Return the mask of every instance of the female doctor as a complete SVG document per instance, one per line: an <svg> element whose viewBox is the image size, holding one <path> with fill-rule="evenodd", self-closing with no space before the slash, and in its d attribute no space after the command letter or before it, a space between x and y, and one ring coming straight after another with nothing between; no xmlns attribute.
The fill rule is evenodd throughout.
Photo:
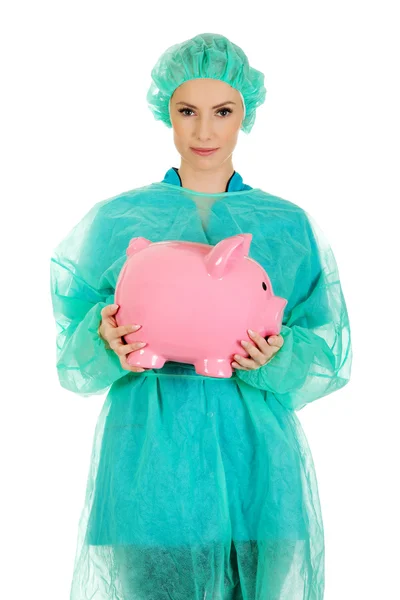
<svg viewBox="0 0 400 600"><path fill-rule="evenodd" d="M315 400L333 393L349 382L352 357L349 320L334 255L316 222L299 205L246 184L232 164L239 131L251 132L257 109L265 100L264 74L250 66L244 51L221 35L204 33L167 49L154 67L147 99L154 117L173 129L174 143L181 157L180 166L169 168L161 180L96 203L54 251L51 261L51 293L57 328L57 370L61 386L84 397L109 390L96 427L84 508L81 515L70 600L322 600L324 592L324 538L316 475L310 450L296 412ZM130 239L139 235L153 241L182 240L212 244L239 233L252 233L250 254L269 274L275 294L287 299L281 334L267 338L252 330L242 342L243 353L232 356L233 376L225 379L197 375L192 364L168 362L160 369L132 367L126 362L129 352L141 352L147 342L125 344L123 335L140 329L140 322L117 327L114 291Z"/></svg>

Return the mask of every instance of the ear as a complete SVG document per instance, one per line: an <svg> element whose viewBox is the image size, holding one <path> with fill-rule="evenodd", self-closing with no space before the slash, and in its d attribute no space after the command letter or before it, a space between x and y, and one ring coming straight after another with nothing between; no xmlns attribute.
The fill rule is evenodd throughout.
<svg viewBox="0 0 400 600"><path fill-rule="evenodd" d="M211 249L204 258L207 271L213 278L221 278L233 268L237 262L242 260L249 252L250 245L252 238L252 234L239 234L222 240Z"/></svg>
<svg viewBox="0 0 400 600"><path fill-rule="evenodd" d="M126 254L129 256L131 256L144 248L148 246L152 243L151 241L145 238L141 237L135 237L130 240L128 248L127 247Z"/></svg>

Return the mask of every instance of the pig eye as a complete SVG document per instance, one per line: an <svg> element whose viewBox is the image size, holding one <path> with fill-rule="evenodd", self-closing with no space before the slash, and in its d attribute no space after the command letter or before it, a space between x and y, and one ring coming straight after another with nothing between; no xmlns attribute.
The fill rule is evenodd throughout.
<svg viewBox="0 0 400 600"><path fill-rule="evenodd" d="M267 286L264 281L262 284L263 289L266 290L267 290Z"/></svg>

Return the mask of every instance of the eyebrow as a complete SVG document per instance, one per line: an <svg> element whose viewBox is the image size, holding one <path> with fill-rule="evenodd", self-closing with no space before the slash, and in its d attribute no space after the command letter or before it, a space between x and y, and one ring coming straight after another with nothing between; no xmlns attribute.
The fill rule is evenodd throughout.
<svg viewBox="0 0 400 600"><path fill-rule="evenodd" d="M233 104L235 105L236 103L232 101L228 101L219 104L212 107L213 109L221 107L228 104ZM197 109L197 107L189 103L183 102L178 102L175 104L181 104L187 106L191 108Z"/></svg>

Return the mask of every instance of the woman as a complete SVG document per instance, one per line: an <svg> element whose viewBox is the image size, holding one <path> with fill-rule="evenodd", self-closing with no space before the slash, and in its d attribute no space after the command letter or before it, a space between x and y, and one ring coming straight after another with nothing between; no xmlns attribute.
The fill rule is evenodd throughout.
<svg viewBox="0 0 400 600"><path fill-rule="evenodd" d="M240 129L249 134L255 120L255 109L265 101L264 75L250 66L243 51L221 35L203 34L167 49L153 69L148 101L154 116L173 129L174 143L181 157L180 168L170 168L162 181L98 202L55 249L51 263L52 298L57 328L57 368L61 386L85 397L110 389L96 427L84 509L81 517L71 593L71 600L173 600L321 600L324 592L324 536L315 471L307 441L295 412L309 403L341 388L349 381L352 357L349 322L334 255L313 219L297 205L245 184L233 167L232 156ZM198 375L192 365L168 361L161 370L128 366L126 355L144 346L124 343L122 336L141 324L116 325L113 301L117 277L126 259L126 249L132 236L144 236L152 241L183 240L213 244L238 233L252 233L250 256L262 265L271 278L275 294L287 299L281 334L264 339L259 332L250 333L242 345L248 357L232 356L233 375L229 380ZM215 149L210 154L198 153L195 149Z"/></svg>

